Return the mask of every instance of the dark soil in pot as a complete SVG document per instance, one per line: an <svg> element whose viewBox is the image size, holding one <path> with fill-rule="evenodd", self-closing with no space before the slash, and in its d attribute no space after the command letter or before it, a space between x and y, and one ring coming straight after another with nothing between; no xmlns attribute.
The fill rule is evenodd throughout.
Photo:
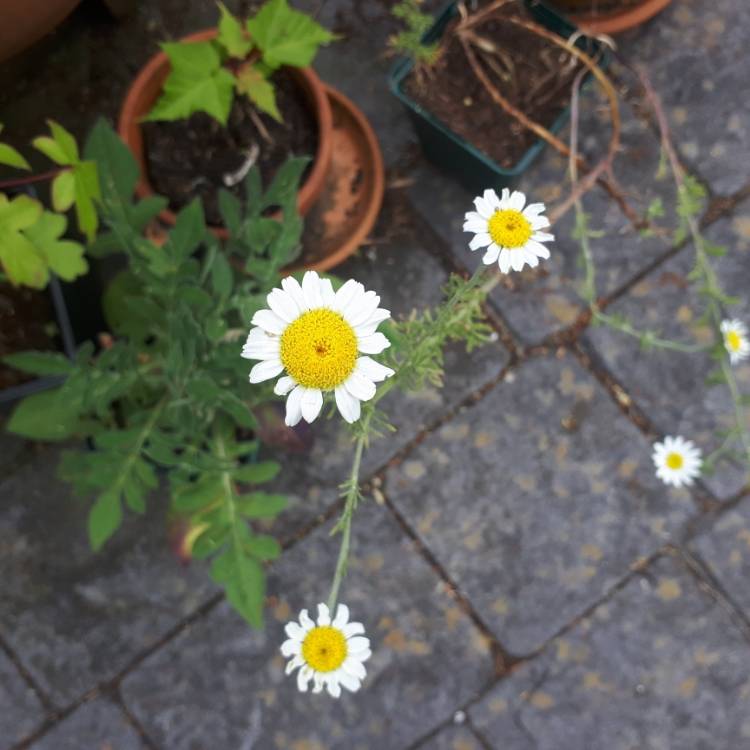
<svg viewBox="0 0 750 750"><path fill-rule="evenodd" d="M57 330L54 322L54 311L47 293L21 287L16 288L6 284L0 284L0 358L10 354L28 350L54 350L59 348L56 339ZM0 362L0 390L32 380L35 376L23 373Z"/></svg>
<svg viewBox="0 0 750 750"><path fill-rule="evenodd" d="M318 140L317 124L304 92L285 70L274 75L278 107L283 119L281 124L266 114L256 114L267 133L261 134L252 115L253 106L245 96L236 96L226 128L205 113L198 113L185 120L170 122L146 122L142 124L149 180L157 193L168 197L171 210L177 211L197 196L202 199L208 223L218 225L222 223L218 208L218 191L222 188L228 189L241 199L245 199L241 180L237 186L227 188L222 177L241 168L252 148L259 148L256 164L260 169L264 185L268 185L277 170L289 156L315 156Z"/></svg>
<svg viewBox="0 0 750 750"><path fill-rule="evenodd" d="M460 41L454 33L456 21L448 26L442 40L442 53L437 63L420 77L413 73L405 82L405 90L411 98L455 133L484 153L503 168L512 168L539 138L503 111L473 72ZM492 44L497 53L488 53L474 47L480 63L501 94L512 104L537 123L548 128L569 105L572 82L580 69L580 63L571 64L571 56L558 46L516 25L502 20L501 16L514 16L535 21L520 3L510 3L474 29L475 33Z"/></svg>

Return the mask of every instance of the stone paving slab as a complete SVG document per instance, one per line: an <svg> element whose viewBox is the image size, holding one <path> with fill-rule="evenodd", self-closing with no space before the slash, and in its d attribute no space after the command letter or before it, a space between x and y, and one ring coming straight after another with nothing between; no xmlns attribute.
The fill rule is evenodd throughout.
<svg viewBox="0 0 750 750"><path fill-rule="evenodd" d="M741 748L750 743L750 647L723 608L701 590L679 562L662 558L645 577L637 577L563 637L550 644L541 656L501 681L470 713L477 727L497 750L508 748L515 750L647 750Z"/></svg>
<svg viewBox="0 0 750 750"><path fill-rule="evenodd" d="M654 477L649 445L638 430L620 413L600 385L568 355L561 358L534 359L520 366L509 379L422 442L402 464L388 472L385 491L505 647L515 655L529 654L602 596L625 575L631 563L661 546L696 510L686 491L670 491Z"/></svg>
<svg viewBox="0 0 750 750"><path fill-rule="evenodd" d="M483 750L481 746L476 738L468 728L452 726L443 730L438 734L430 738L418 746L418 750Z"/></svg>
<svg viewBox="0 0 750 750"><path fill-rule="evenodd" d="M584 276L579 261L581 244L573 238L575 223L573 211L568 211L551 230L557 239L549 245L552 257L534 269L527 268L520 274L513 272L492 292L491 299L516 336L527 344L532 344L573 323L585 307L577 293ZM604 236L590 240L598 271L597 286L599 295L611 292L666 251L669 247L660 239L642 236L634 230L620 209L601 188L597 187L587 193L583 201L591 229L604 231ZM469 252L468 243L472 235L462 231L464 213L472 209L473 195L429 165L420 165L412 176L414 181L408 193L417 210L447 244L457 263L474 270L481 262L482 252ZM616 161L615 173L634 208L643 212L654 198L661 197L667 211L666 223L671 221L670 192L664 185L656 183L644 188L643 171L647 173L650 183L659 161L659 145L655 136L627 105L622 106L623 131L621 152ZM523 176L517 186L531 202L543 201L550 210L570 194L570 185L567 175L567 161L549 146ZM584 97L580 130L581 149L593 163L606 153L608 142L607 110L596 106L597 99L587 92ZM566 142L569 137L567 128L560 137Z"/></svg>
<svg viewBox="0 0 750 750"><path fill-rule="evenodd" d="M4 652L0 649L0 746L5 750L31 732L36 725L40 724L44 717L44 709L36 695L18 671L16 667Z"/></svg>
<svg viewBox="0 0 750 750"><path fill-rule="evenodd" d="M64 706L101 681L119 672L138 652L161 637L174 623L195 609L215 591L202 564L182 568L168 549L164 518L167 493L150 497L150 511L142 518L129 517L124 527L98 555L90 550L86 536L86 518L89 502L71 497L66 485L56 478L54 469L59 451L48 447L33 461L0 485L0 540L0 568L5 572L0 581L0 632L35 679L58 706Z"/></svg>
<svg viewBox="0 0 750 750"><path fill-rule="evenodd" d="M373 645L373 656L367 664L368 677L358 694L344 693L338 702L325 695L299 694L294 680L283 675L284 662L278 650L284 638L283 625L303 607L311 608L327 596L339 542L328 537L328 528L322 529L298 544L272 568L269 582L270 604L265 631L251 631L225 603L142 664L122 683L123 698L147 732L161 747L178 750L213 747L239 747L368 750L375 748L405 748L449 716L487 683L492 673L492 658L483 638L446 592L444 586L386 510L368 499L355 515L350 572L343 585L341 599L349 605L353 619L363 621Z"/></svg>
<svg viewBox="0 0 750 750"><path fill-rule="evenodd" d="M676 144L684 158L721 194L733 193L749 182L747 165L750 161L750 62L747 53L747 39L750 28L750 5L743 0L679 0L645 26L619 39L620 52L629 60L645 66L653 84L663 101L673 129Z"/></svg>
<svg viewBox="0 0 750 750"><path fill-rule="evenodd" d="M584 340L592 345L605 366L662 433L682 435L693 440L707 454L718 447L721 441L715 434L717 429L730 427L733 423L731 402L725 386L706 387L705 378L716 366L705 353L689 354L660 350L643 351L637 340L605 327L596 327L587 331ZM711 331L699 321L703 303L694 288L688 286L687 275L694 265L694 253L691 246L659 267L607 311L623 315L638 328L656 330L663 336L682 341L705 343L711 340ZM730 251L725 257L712 260L721 282L729 294L739 296L739 302L727 311L727 316L750 321L750 303L747 296L747 286L750 279L750 246L739 233L741 229L732 219L723 219L706 231L706 237L712 242L727 246ZM744 485L746 472L725 463L705 483L723 500L735 493ZM734 367L737 378L745 391L750 383L750 366L743 363ZM747 211L749 204L745 203L742 210Z"/></svg>
<svg viewBox="0 0 750 750"><path fill-rule="evenodd" d="M121 709L105 699L100 699L93 702L84 704L37 741L30 746L30 750L148 750L137 733L129 723Z"/></svg>
<svg viewBox="0 0 750 750"><path fill-rule="evenodd" d="M750 620L750 500L744 499L734 508L721 515L712 527L694 539L691 546L709 567L725 590Z"/></svg>

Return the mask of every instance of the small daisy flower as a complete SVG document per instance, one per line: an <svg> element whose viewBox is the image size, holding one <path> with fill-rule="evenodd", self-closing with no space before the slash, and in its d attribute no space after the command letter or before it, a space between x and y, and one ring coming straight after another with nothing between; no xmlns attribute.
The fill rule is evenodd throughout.
<svg viewBox="0 0 750 750"><path fill-rule="evenodd" d="M543 203L525 205L526 199L524 194L518 191L511 192L506 188L499 199L494 189L485 190L483 196L473 200L477 211L465 213L464 232L473 232L475 236L468 245L471 251L486 247L483 263L488 266L497 262L501 271L507 274L511 268L520 272L526 264L536 268L540 258L546 259L550 257L549 250L542 243L554 240L554 235L540 230L550 227L550 221L542 214L545 208Z"/></svg>
<svg viewBox="0 0 750 750"><path fill-rule="evenodd" d="M701 452L692 442L681 437L673 437L667 436L662 443L655 443L652 456L656 469L657 476L665 483L678 487L692 485L695 478L699 476L701 464Z"/></svg>
<svg viewBox="0 0 750 750"><path fill-rule="evenodd" d="M720 328L723 335L724 343L726 349L729 354L730 362L734 364L750 356L750 341L748 337L747 329L743 322L737 319L722 321Z"/></svg>
<svg viewBox="0 0 750 750"><path fill-rule="evenodd" d="M363 636L364 626L358 622L349 622L349 608L343 604L338 605L335 617L332 622L327 604L319 603L317 624L309 617L307 609L300 611L299 622L288 622L284 629L288 637L281 647L282 656L290 659L286 666L286 674L290 674L298 667L297 684L300 691L306 692L309 681L313 679L313 693L319 693L325 687L330 695L338 699L342 686L353 692L357 691L366 675L364 662L371 657L370 640Z"/></svg>
<svg viewBox="0 0 750 750"><path fill-rule="evenodd" d="M303 417L309 424L319 415L323 404L323 394L332 390L339 412L348 423L358 421L361 411L360 402L370 400L376 393L376 384L393 375L394 371L365 355L380 353L391 344L383 333L376 330L379 324L390 317L390 311L378 307L381 297L354 280L349 280L335 293L330 280L321 278L314 271L307 271L301 285L292 276L282 279L281 288L272 289L267 298L269 308L256 312L252 320L252 328L242 351L243 358L262 360L252 368L249 377L251 383L259 383L285 373L276 383L274 391L277 395L288 395L286 406L286 425L295 426Z"/></svg>

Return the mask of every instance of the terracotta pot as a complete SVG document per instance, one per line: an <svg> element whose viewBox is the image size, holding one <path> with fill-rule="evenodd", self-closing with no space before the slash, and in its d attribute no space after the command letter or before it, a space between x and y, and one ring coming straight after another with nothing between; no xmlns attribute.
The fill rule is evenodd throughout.
<svg viewBox="0 0 750 750"><path fill-rule="evenodd" d="M80 0L1 0L0 5L0 62L20 52L51 31L77 6Z"/></svg>
<svg viewBox="0 0 750 750"><path fill-rule="evenodd" d="M160 95L170 69L169 60L165 53L161 52L152 58L140 72L128 91L119 116L118 131L120 136L133 153L140 165L141 177L136 190L141 197L152 195L154 191L148 179L143 138L140 122L149 112ZM300 189L298 197L298 210L304 216L311 208L324 186L332 155L332 117L330 104L323 84L311 68L289 68L289 72L294 76L307 97L316 119L318 127L318 143L312 166ZM182 42L197 42L209 40L216 36L216 29L210 29L185 37ZM172 226L176 220L175 212L163 210L158 217L166 224ZM214 227L213 232L222 239L226 239L229 233L222 227Z"/></svg>
<svg viewBox="0 0 750 750"><path fill-rule="evenodd" d="M591 33L618 34L644 23L668 6L673 0L544 0L547 4L564 14L568 15L578 25Z"/></svg>

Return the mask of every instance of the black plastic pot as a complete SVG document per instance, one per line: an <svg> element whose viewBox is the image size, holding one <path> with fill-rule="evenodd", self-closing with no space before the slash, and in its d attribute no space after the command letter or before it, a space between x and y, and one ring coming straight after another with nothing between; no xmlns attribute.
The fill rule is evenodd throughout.
<svg viewBox="0 0 750 750"><path fill-rule="evenodd" d="M426 158L473 192L479 193L487 188L499 188L510 186L526 171L547 145L542 139L538 139L512 168L504 168L497 164L489 157L450 129L407 95L403 88L404 81L413 70L412 60L403 60L396 64L389 77L390 90L404 105L411 119ZM550 9L541 5L535 0L524 0L525 5L536 22L564 38L568 38L578 29ZM458 14L456 3L452 1L438 16L434 24L423 37L425 44L439 41L449 24ZM602 53L602 45L582 36L575 44L592 56ZM565 126L570 114L568 108L547 126L552 133L557 133ZM601 67L606 67L608 59L604 52L599 63Z"/></svg>

